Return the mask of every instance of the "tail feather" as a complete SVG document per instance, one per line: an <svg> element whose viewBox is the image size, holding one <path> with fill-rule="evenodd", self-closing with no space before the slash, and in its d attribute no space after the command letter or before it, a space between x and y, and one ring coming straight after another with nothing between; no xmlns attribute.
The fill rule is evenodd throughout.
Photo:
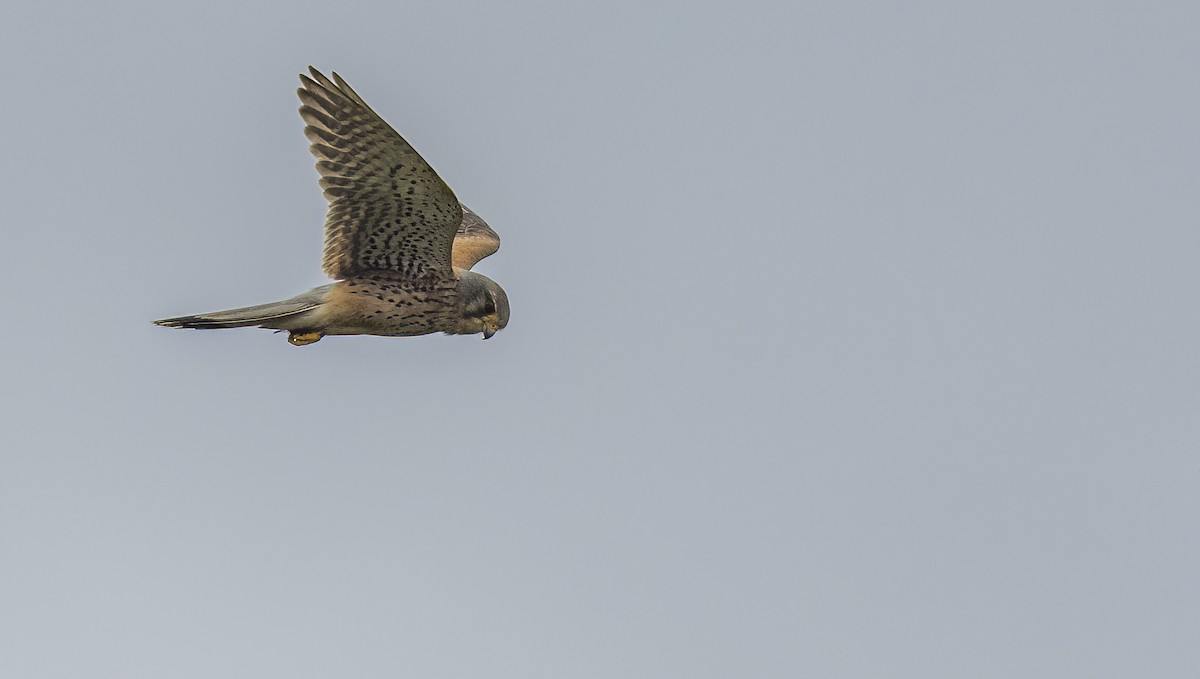
<svg viewBox="0 0 1200 679"><path fill-rule="evenodd" d="M152 323L165 327L199 329L218 329L268 325L267 327L279 327L271 322L300 314L320 306L330 286L323 286L288 300L228 310L157 320Z"/></svg>

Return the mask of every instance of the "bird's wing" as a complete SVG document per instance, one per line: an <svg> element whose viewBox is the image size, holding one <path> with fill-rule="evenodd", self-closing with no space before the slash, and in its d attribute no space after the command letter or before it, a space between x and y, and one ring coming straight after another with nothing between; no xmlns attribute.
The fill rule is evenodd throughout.
<svg viewBox="0 0 1200 679"><path fill-rule="evenodd" d="M392 270L410 278L450 275L452 242L462 219L462 210L455 195L423 158L334 72L332 81L310 66L311 77L301 74L300 111L321 178L320 183L329 204L325 226L323 269L332 278L344 278L372 270Z"/></svg>
<svg viewBox="0 0 1200 679"><path fill-rule="evenodd" d="M500 245L500 238L479 215L465 206L462 206L463 218L453 240L452 257L452 263L455 268L470 269L479 261L497 251Z"/></svg>

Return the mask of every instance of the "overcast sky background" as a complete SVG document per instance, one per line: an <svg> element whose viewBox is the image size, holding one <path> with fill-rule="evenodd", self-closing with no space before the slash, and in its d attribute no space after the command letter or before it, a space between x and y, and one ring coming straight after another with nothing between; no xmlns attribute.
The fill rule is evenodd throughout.
<svg viewBox="0 0 1200 679"><path fill-rule="evenodd" d="M1200 674L1200 324L1196 317L1200 244L1200 10L1194 2L597 3L213 2L192 9L160 3L17 3L1 23L5 267L0 500L0 675L25 679L344 677L627 679L758 677L1189 677ZM503 237L503 249L478 267L509 291L513 321L497 338L332 338L302 349L267 331L183 332L151 326L150 319L272 301L318 286L324 204L296 110L296 75L309 64L341 73Z"/></svg>

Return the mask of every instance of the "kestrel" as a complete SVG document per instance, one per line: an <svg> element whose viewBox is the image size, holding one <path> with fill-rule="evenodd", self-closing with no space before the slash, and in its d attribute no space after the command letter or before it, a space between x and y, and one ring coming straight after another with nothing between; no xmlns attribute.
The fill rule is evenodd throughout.
<svg viewBox="0 0 1200 679"><path fill-rule="evenodd" d="M509 302L503 289L491 279L469 270L480 260L499 250L499 236L476 214L464 206L428 163L335 72L331 80L310 66L310 76L301 74L300 111L328 204L322 270L337 281L282 301L242 308L154 321L159 325L178 328L212 329L254 326L289 331L288 342L297 346L312 344L327 335L415 336L439 332L450 334L482 334L486 340L509 323Z"/></svg>

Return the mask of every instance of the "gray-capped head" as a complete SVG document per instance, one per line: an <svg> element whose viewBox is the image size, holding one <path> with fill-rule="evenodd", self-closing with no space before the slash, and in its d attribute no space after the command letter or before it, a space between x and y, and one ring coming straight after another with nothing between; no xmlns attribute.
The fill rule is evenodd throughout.
<svg viewBox="0 0 1200 679"><path fill-rule="evenodd" d="M468 271L461 271L457 291L460 319L459 327L451 334L474 334L481 333L486 340L508 324L510 312L509 302L505 292L497 283L480 274Z"/></svg>

